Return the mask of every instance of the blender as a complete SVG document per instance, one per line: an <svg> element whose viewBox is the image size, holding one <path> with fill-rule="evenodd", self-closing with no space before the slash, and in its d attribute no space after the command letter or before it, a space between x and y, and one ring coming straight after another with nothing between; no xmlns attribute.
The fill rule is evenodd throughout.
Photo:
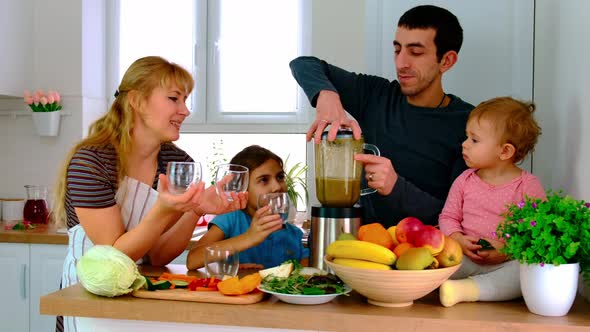
<svg viewBox="0 0 590 332"><path fill-rule="evenodd" d="M353 159L355 154L364 153L365 150L379 156L380 152L376 146L364 143L364 139L354 140L351 129L342 129L337 132L335 140L331 142L327 140L328 131L323 133L321 142L315 145L315 175L316 195L322 206L312 206L310 234L308 242L311 254L309 261L310 265L325 270L327 267L323 260L326 247L332 242L336 240L341 233L350 233L356 236L361 223L362 207L356 205L360 197L377 191L370 188L361 189L361 179L363 172L363 164Z"/></svg>

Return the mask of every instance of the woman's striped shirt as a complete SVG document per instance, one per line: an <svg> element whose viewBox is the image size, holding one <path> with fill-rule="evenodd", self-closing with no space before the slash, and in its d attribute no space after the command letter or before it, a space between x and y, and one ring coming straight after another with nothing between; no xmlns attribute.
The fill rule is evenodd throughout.
<svg viewBox="0 0 590 332"><path fill-rule="evenodd" d="M117 172L117 152L111 144L103 147L83 147L75 153L69 164L67 174L67 185L65 199L65 205L67 216L67 225L68 229L77 225L79 221L75 212L74 207L93 208L106 208L115 205L115 195L118 187ZM158 168L152 186L156 190L159 174L166 174L167 163L173 161L194 161L187 153L172 143L163 143L158 156Z"/></svg>

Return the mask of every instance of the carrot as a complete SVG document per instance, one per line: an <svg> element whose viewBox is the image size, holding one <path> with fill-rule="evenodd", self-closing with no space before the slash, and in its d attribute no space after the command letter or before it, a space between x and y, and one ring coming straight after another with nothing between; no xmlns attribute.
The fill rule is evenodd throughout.
<svg viewBox="0 0 590 332"><path fill-rule="evenodd" d="M167 272L163 272L158 278L158 280L169 280L167 281L174 280L180 280L190 282L197 279L197 277L195 276L191 276L179 274L172 274Z"/></svg>

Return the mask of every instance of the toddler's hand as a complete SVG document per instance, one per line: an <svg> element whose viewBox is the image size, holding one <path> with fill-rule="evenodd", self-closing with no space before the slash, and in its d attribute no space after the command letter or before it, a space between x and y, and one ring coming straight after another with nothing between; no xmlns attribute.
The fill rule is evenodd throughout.
<svg viewBox="0 0 590 332"><path fill-rule="evenodd" d="M477 263L481 263L483 258L476 254L476 251L482 247L477 244L478 238L460 233L456 232L452 234L451 233L450 237L456 240L460 245L462 249L464 255L468 257L473 261Z"/></svg>
<svg viewBox="0 0 590 332"><path fill-rule="evenodd" d="M499 249L503 248L504 244L503 242L493 239L485 238L494 248L494 250L490 250L480 251L477 252L478 256L482 258L481 264L492 265L498 264L502 263L508 259L507 255L498 252Z"/></svg>
<svg viewBox="0 0 590 332"><path fill-rule="evenodd" d="M259 244L267 238L269 234L273 232L282 228L283 222L279 214L270 214L270 206L266 206L257 210L252 219L250 227L246 233L252 242L254 246Z"/></svg>

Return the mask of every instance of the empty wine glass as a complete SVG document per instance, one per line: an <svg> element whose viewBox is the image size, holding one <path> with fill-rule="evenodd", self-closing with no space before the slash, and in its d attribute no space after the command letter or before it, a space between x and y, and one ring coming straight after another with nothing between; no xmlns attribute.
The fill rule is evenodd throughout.
<svg viewBox="0 0 590 332"><path fill-rule="evenodd" d="M248 187L249 175L249 169L244 166L233 164L222 164L217 166L215 177L215 181L217 193L220 195L224 193L228 200L232 200L230 193L235 192L237 193L246 191ZM225 184L221 184L222 180L226 180L229 176L229 180Z"/></svg>
<svg viewBox="0 0 590 332"><path fill-rule="evenodd" d="M169 162L167 166L167 176L169 184L169 191L174 194L183 194L191 185L199 183L202 177L201 166L200 162Z"/></svg>
<svg viewBox="0 0 590 332"><path fill-rule="evenodd" d="M222 280L224 276L236 276L239 268L239 253L230 246L214 245L205 248L205 267L208 275Z"/></svg>
<svg viewBox="0 0 590 332"><path fill-rule="evenodd" d="M279 214L284 223L286 222L289 213L290 203L288 193L284 192L278 193L270 193L260 194L258 197L258 208L266 206L270 206L271 208L270 210L272 214Z"/></svg>

